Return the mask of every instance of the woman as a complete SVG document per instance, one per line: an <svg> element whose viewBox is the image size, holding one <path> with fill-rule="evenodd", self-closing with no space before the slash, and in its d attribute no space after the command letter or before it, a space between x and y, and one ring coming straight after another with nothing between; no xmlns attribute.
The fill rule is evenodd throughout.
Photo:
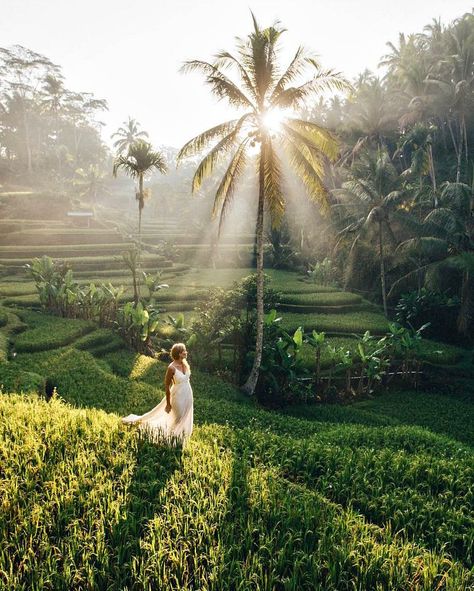
<svg viewBox="0 0 474 591"><path fill-rule="evenodd" d="M193 394L190 382L190 367L187 361L187 351L185 345L181 343L177 343L172 346L170 353L172 360L167 369L165 377L165 385L166 397L154 408L146 414L139 416L131 414L121 419L124 424L138 423L140 427L148 432L155 438L164 437L171 440L184 439L191 435L193 428Z"/></svg>

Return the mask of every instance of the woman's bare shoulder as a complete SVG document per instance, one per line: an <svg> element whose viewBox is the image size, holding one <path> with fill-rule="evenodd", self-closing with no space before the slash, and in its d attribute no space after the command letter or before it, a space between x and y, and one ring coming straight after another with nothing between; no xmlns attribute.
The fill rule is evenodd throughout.
<svg viewBox="0 0 474 591"><path fill-rule="evenodd" d="M174 373L176 369L176 368L172 361L168 366L167 370L169 370L173 372Z"/></svg>

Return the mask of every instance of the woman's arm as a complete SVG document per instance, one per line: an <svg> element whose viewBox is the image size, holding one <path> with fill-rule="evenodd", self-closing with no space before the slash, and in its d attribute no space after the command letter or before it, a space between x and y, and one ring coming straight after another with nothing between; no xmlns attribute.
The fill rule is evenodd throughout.
<svg viewBox="0 0 474 591"><path fill-rule="evenodd" d="M170 388L173 381L175 371L173 367L170 365L167 369L165 376L165 384L166 402L167 402L165 410L169 413L171 409L171 397Z"/></svg>

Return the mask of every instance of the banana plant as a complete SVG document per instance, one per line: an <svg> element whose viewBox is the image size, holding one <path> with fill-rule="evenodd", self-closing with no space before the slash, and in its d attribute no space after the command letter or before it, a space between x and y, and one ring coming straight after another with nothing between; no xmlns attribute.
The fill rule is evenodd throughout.
<svg viewBox="0 0 474 591"><path fill-rule="evenodd" d="M366 371L372 355L371 348L371 344L375 338L370 334L370 331L366 331L362 337L356 335L358 340L357 347L357 351L360 358L360 374L357 389L357 394L359 395L363 393L364 387L364 382L366 375Z"/></svg>
<svg viewBox="0 0 474 591"><path fill-rule="evenodd" d="M354 360L352 352L350 350L346 350L341 347L338 350L338 357L339 365L344 369L345 373L345 393L348 395L353 394L352 387L351 388L352 369L354 365Z"/></svg>
<svg viewBox="0 0 474 591"><path fill-rule="evenodd" d="M305 340L307 343L315 349L316 367L316 382L318 388L321 383L321 354L323 345L325 341L325 332L321 332L319 333L315 330L313 330L311 335L307 336Z"/></svg>
<svg viewBox="0 0 474 591"><path fill-rule="evenodd" d="M335 346L331 345L327 345L327 351L330 363L329 369L327 389L329 391L331 387L332 383L333 373L337 362L338 352Z"/></svg>
<svg viewBox="0 0 474 591"><path fill-rule="evenodd" d="M302 365L300 352L303 342L304 331L300 326L292 335L280 327L281 317L277 317L277 310L273 309L264 316L265 339L263 348L262 363L260 368L264 389L279 395L289 390L289 384L296 384L297 378L305 374Z"/></svg>
<svg viewBox="0 0 474 591"><path fill-rule="evenodd" d="M155 275L150 273L142 272L143 279L144 283L148 290L149 294L149 303L154 306L155 303L155 293L160 290L165 288L169 288L169 285L165 283L160 283L162 271L157 271Z"/></svg>
<svg viewBox="0 0 474 591"><path fill-rule="evenodd" d="M152 339L156 334L159 323L159 314L157 310L145 306L140 302L136 305L131 302L127 302L119 312L118 321L118 325L122 334L126 340L136 351L144 353L153 353L152 343Z"/></svg>

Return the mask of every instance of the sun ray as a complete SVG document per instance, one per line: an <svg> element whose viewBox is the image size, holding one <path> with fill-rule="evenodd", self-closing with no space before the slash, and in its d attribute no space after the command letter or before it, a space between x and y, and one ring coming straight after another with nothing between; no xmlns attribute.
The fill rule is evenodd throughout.
<svg viewBox="0 0 474 591"><path fill-rule="evenodd" d="M281 130L281 125L284 119L285 119L292 113L288 110L281 109L277 107L275 108L268 108L265 112L262 118L262 122L267 131L271 133L275 133Z"/></svg>

